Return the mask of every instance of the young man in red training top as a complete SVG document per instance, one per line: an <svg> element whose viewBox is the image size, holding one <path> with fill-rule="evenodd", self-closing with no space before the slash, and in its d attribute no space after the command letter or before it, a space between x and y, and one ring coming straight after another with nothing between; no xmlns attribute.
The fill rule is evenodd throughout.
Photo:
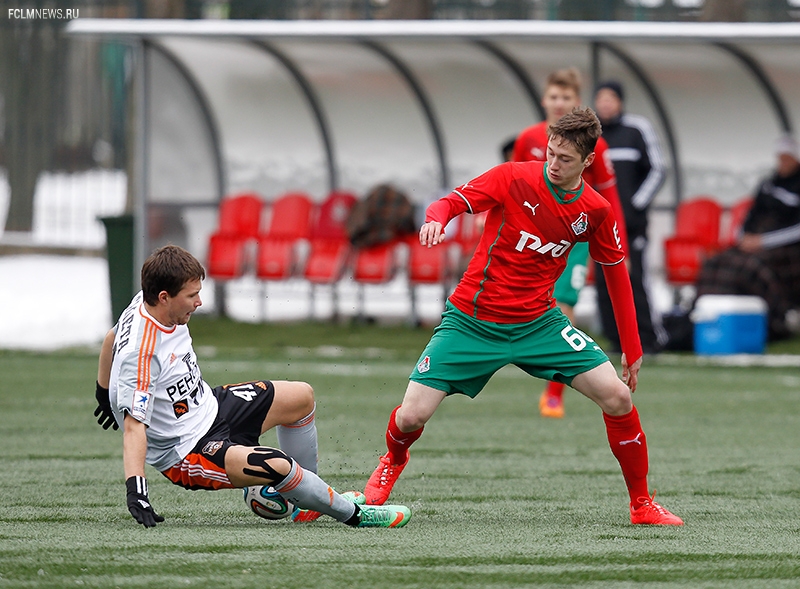
<svg viewBox="0 0 800 589"><path fill-rule="evenodd" d="M533 376L567 383L598 404L602 410L611 449L621 467L630 498L630 517L633 524L682 525L682 520L654 502L647 485L648 461L646 439L630 394L636 389L642 356L628 273L624 264L624 255L610 204L582 180L581 173L595 158L594 148L601 131L600 124L591 108L568 113L550 128L546 162L501 163L431 205L420 231L420 243L432 248L444 241L443 227L458 214L489 211L481 240L464 276L449 299L442 320L414 368L402 404L392 412L386 433L387 452L365 486L367 504L384 504L409 458L409 449L446 396L460 392L474 398L498 369L512 363ZM603 265L622 339L622 381L601 348L571 324L552 298L554 284L563 271L570 248L579 241L588 241L592 258Z"/></svg>
<svg viewBox="0 0 800 589"><path fill-rule="evenodd" d="M529 127L521 132L514 145L513 161L545 161L548 138L546 129L580 104L581 79L577 68L556 70L548 76L542 100L542 106L546 115L546 120ZM595 157L582 174L587 183L611 203L616 220L622 244L627 244L627 240L623 209L618 196L616 178L608 152L608 145L601 136L595 147ZM588 244L580 241L571 249L565 270L556 283L553 297L570 321L574 321L573 309L578 300L580 291L584 285L588 268ZM565 383L550 381L539 399L539 410L543 417L560 418L564 416L563 394Z"/></svg>

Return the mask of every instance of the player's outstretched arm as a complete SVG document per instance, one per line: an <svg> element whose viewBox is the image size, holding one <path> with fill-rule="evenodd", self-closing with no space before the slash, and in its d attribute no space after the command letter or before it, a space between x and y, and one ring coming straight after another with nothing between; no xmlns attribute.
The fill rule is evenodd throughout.
<svg viewBox="0 0 800 589"><path fill-rule="evenodd" d="M146 527L153 527L158 523L163 522L164 518L156 513L149 501L147 481L144 475L144 468L147 445L146 438L146 426L127 413L123 425L123 462L126 481L127 505L130 513L135 520Z"/></svg>

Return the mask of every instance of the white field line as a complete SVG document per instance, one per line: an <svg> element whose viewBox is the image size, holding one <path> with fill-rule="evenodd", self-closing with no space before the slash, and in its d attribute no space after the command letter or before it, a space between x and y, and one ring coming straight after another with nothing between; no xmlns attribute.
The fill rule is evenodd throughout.
<svg viewBox="0 0 800 589"><path fill-rule="evenodd" d="M201 359L200 362L205 370L216 372L232 371L251 373L257 378L280 378L284 375L291 375L294 379L301 375L311 375L357 377L365 378L379 376L408 377L413 369L413 363L406 361L379 361L356 362L311 360L291 361L238 360ZM692 356L669 354L662 354L652 358L646 358L643 370L647 371L647 364L667 366L750 367L800 367L800 355L756 355ZM516 379L529 379L529 375L517 368L509 365L497 372L493 378Z"/></svg>
<svg viewBox="0 0 800 589"><path fill-rule="evenodd" d="M232 371L253 373L255 378L272 378L272 375L290 374L294 375L298 374L340 376L354 377L395 376L408 377L413 369L413 362L387 362L353 363L311 361L293 361L281 362L257 360L206 360L200 359L200 363L204 370L213 372ZM495 374L495 377L508 378L532 378L514 366L506 366Z"/></svg>

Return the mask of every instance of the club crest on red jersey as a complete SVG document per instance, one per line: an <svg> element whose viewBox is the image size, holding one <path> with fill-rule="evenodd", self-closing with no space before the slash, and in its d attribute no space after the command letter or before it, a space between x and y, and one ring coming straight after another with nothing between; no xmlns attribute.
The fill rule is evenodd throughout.
<svg viewBox="0 0 800 589"><path fill-rule="evenodd" d="M581 212L579 216L571 225L575 235L579 235L585 232L588 228L588 216L585 212Z"/></svg>

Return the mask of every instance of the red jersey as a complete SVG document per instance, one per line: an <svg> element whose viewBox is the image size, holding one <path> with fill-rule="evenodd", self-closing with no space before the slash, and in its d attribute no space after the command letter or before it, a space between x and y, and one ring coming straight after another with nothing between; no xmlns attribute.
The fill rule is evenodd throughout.
<svg viewBox="0 0 800 589"><path fill-rule="evenodd" d="M586 168L582 174L585 181L611 203L615 217L618 222L618 228L623 247L627 247L627 234L624 221L624 212L619 197L616 185L616 177L606 141L600 136L595 147L595 158L591 165ZM530 161L546 161L546 156L548 139L547 132L548 124L545 120L523 130L515 140L513 155L513 161L519 162Z"/></svg>
<svg viewBox="0 0 800 589"><path fill-rule="evenodd" d="M564 270L569 249L578 241L588 242L591 257L604 266L611 296L620 329L622 344L631 364L642 355L630 283L623 263L624 255L610 203L583 181L577 191L564 191L552 185L546 175L546 162L510 162L496 166L430 205L427 210L426 222L436 221L444 226L458 214L488 211L483 234L465 273L449 299L456 308L479 320L506 324L527 322L537 318L556 305L552 296L555 283Z"/></svg>

